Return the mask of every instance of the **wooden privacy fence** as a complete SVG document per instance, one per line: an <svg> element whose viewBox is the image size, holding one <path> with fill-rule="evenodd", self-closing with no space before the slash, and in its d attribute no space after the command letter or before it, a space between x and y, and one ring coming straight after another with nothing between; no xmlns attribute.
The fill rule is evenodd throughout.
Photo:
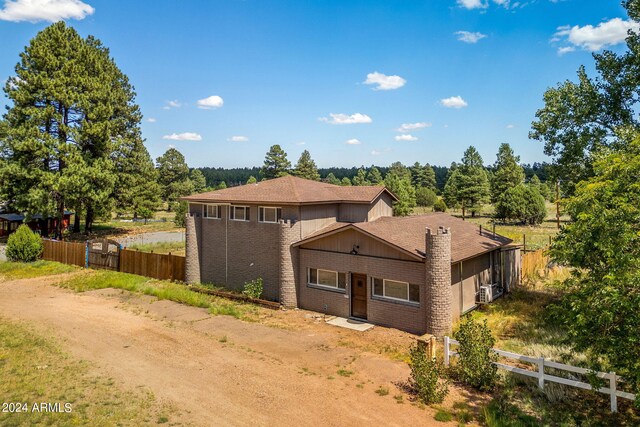
<svg viewBox="0 0 640 427"><path fill-rule="evenodd" d="M185 257L168 254L160 254L136 251L136 250L123 249L120 253L119 271L163 280L184 281L185 269Z"/></svg>
<svg viewBox="0 0 640 427"><path fill-rule="evenodd" d="M521 256L521 276L523 279L528 278L535 277L538 271L546 268L549 262L549 256L546 254L547 248L534 251L527 252L523 252Z"/></svg>
<svg viewBox="0 0 640 427"><path fill-rule="evenodd" d="M119 261L116 265L116 271L140 275L161 280L184 281L185 271L185 257L168 254L158 254L126 249L121 249L119 253ZM90 242L81 243L43 239L44 250L42 255L42 259L90 268L89 255L91 250Z"/></svg>
<svg viewBox="0 0 640 427"><path fill-rule="evenodd" d="M593 390L591 384L575 379L575 374L585 375L594 374L599 378L608 382L609 387L603 387L595 391L610 395L610 404L612 412L617 412L617 398L619 397L635 401L636 395L631 393L621 391L617 389L617 384L624 381L613 372L606 373L602 372L595 372L587 369L559 363L547 360L543 357L539 358L532 357L495 349L492 350L503 358L516 360L534 365L537 369L533 370L521 368L506 364L496 362L495 364L498 368L522 375L538 379L538 387L543 390L545 381L557 383L588 390ZM458 356L457 352L451 350L451 345L459 345L458 341L454 340L447 336L444 336L444 362L447 367L449 365L451 356ZM567 378L561 377L545 372L545 368L568 372L571 378Z"/></svg>
<svg viewBox="0 0 640 427"><path fill-rule="evenodd" d="M54 261L62 263L84 267L86 266L86 252L87 248L85 243L80 243L60 241L56 240L42 239L44 248L42 256L44 260Z"/></svg>

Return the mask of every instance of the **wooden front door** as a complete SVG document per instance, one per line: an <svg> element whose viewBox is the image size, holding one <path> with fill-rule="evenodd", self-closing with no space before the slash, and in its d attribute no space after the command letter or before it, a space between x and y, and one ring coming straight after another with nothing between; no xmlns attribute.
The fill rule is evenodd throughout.
<svg viewBox="0 0 640 427"><path fill-rule="evenodd" d="M367 276L363 274L352 273L351 278L351 316L356 318L367 319Z"/></svg>

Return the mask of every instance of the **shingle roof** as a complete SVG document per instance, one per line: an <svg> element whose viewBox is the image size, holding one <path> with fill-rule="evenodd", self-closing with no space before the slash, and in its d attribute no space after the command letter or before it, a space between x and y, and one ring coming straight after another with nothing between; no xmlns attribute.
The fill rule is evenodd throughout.
<svg viewBox="0 0 640 427"><path fill-rule="evenodd" d="M511 239L483 230L481 235L477 225L443 213L435 213L426 215L402 217L382 217L372 222L348 223L335 223L315 233L296 243L296 247L306 241L317 239L350 227L375 237L416 256L424 258L426 228L430 228L435 232L440 226L450 228L452 243L451 252L452 262L456 262L470 258L511 243Z"/></svg>
<svg viewBox="0 0 640 427"><path fill-rule="evenodd" d="M206 202L213 203L217 202L232 203L256 203L299 204L334 203L344 202L351 203L369 203L376 199L381 193L387 192L395 199L397 198L382 186L339 186L321 182L304 179L292 176L283 177L240 186L234 187L188 196L181 199L191 202Z"/></svg>

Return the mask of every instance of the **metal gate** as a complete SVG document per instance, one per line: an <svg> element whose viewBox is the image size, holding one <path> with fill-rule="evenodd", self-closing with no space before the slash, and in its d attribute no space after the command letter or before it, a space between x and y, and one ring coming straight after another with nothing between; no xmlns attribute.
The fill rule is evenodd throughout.
<svg viewBox="0 0 640 427"><path fill-rule="evenodd" d="M118 242L110 239L95 239L88 242L88 266L92 268L98 268L119 271L119 261L121 246Z"/></svg>

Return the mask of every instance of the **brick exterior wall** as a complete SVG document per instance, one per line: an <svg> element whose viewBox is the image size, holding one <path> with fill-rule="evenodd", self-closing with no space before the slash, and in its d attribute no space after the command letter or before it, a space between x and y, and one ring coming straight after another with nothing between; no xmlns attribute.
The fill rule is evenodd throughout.
<svg viewBox="0 0 640 427"><path fill-rule="evenodd" d="M451 264L451 230L440 227L435 233L427 228L425 242L426 255L425 270L426 294L426 332L439 337L450 334L452 326L452 295Z"/></svg>
<svg viewBox="0 0 640 427"><path fill-rule="evenodd" d="M298 303L301 308L342 317L350 317L350 275L347 274L347 291L327 290L307 285L307 268L317 268L347 273L361 273L367 275L367 320L373 323L385 326L397 328L418 334L424 333L426 327L424 306L426 302L425 287L424 263L380 258L366 256L306 249L302 247L300 251L298 274ZM420 285L420 304L403 303L380 299L372 295L371 277L376 277L407 282Z"/></svg>

